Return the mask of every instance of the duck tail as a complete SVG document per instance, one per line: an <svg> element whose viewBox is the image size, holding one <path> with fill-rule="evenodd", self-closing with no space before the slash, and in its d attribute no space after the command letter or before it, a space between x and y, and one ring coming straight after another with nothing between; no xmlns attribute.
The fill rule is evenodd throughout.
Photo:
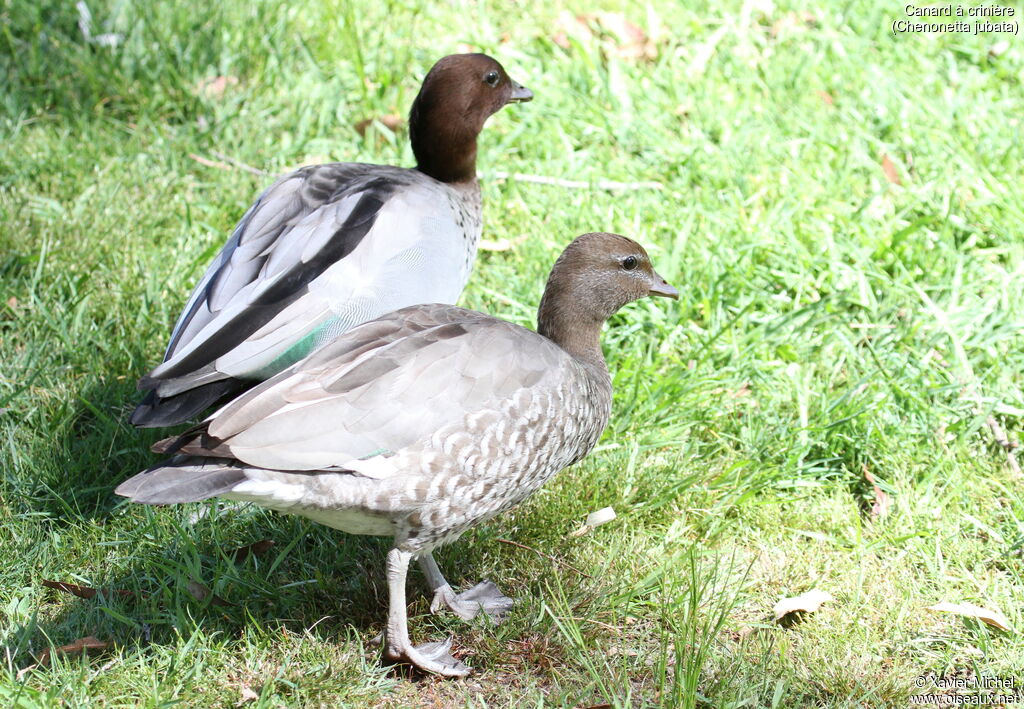
<svg viewBox="0 0 1024 709"><path fill-rule="evenodd" d="M252 386L255 382L230 378L213 382L167 397L160 397L155 390L150 390L131 415L130 421L135 427L148 428L171 426L186 422L223 399L236 394Z"/></svg>
<svg viewBox="0 0 1024 709"><path fill-rule="evenodd" d="M199 501L229 492L238 484L246 480L245 469L230 461L186 455L176 455L126 480L115 489L115 493L142 504L160 505Z"/></svg>

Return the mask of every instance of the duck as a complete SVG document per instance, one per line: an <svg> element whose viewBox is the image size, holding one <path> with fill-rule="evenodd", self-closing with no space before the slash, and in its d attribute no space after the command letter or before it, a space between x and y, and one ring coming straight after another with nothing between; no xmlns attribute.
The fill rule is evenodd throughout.
<svg viewBox="0 0 1024 709"><path fill-rule="evenodd" d="M140 504L161 505L198 501L214 497L249 502L283 513L299 515L347 533L394 537L386 562L389 605L385 634L385 659L448 677L465 676L471 669L450 654L451 638L413 646L408 633L406 578L411 560L417 560L432 593L431 612L451 611L467 620L482 612L498 623L507 616L514 602L487 579L458 594L443 577L432 551L529 497L557 472L583 459L597 444L611 414L612 384L599 339L605 321L626 304L646 296L678 297L678 291L656 272L644 247L625 236L597 231L575 238L555 261L539 304L536 332L492 316L446 304L412 305L355 327L300 362L249 390L185 433L155 446L170 457L118 485L116 493Z"/></svg>
<svg viewBox="0 0 1024 709"><path fill-rule="evenodd" d="M468 280L482 229L482 199L476 174L477 138L488 118L509 103L531 101L534 93L509 77L501 63L484 54L454 54L438 60L426 76L409 112L409 136L417 165L413 168L357 163L335 163L305 166L278 179L252 203L193 291L173 329L162 362L139 380L138 388L146 393L129 418L136 427L164 427L186 422L217 403L287 368L337 335L361 323L409 305L424 303L455 303Z"/></svg>

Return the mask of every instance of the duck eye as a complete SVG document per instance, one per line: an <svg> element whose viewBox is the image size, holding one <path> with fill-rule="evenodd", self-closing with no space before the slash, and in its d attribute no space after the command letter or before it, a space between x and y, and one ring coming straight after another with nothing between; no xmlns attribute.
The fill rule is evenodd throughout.
<svg viewBox="0 0 1024 709"><path fill-rule="evenodd" d="M484 80L487 84L493 87L497 86L499 82L500 77L498 72L492 70L485 75Z"/></svg>
<svg viewBox="0 0 1024 709"><path fill-rule="evenodd" d="M635 269L638 263L636 256L628 256L622 260L622 267L626 270L631 270Z"/></svg>

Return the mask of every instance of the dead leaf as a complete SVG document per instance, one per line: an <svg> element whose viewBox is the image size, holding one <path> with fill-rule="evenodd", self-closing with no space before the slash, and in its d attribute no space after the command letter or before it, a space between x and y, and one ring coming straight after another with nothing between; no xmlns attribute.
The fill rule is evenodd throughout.
<svg viewBox="0 0 1024 709"><path fill-rule="evenodd" d="M238 77L232 76L215 76L199 81L194 90L194 94L210 99L222 99L228 87L238 85L239 81Z"/></svg>
<svg viewBox="0 0 1024 709"><path fill-rule="evenodd" d="M12 310L16 309L18 305L18 301L16 297L12 296L6 301L7 306Z"/></svg>
<svg viewBox="0 0 1024 709"><path fill-rule="evenodd" d="M48 580L44 580L40 583L45 587L65 592L78 597L86 599L91 599L97 594L97 590L90 587Z"/></svg>
<svg viewBox="0 0 1024 709"><path fill-rule="evenodd" d="M804 11L800 12L790 12L777 19L772 25L769 31L772 38L776 38L785 31L790 29L800 31L812 28L817 25L817 17L811 12Z"/></svg>
<svg viewBox="0 0 1024 709"><path fill-rule="evenodd" d="M557 18L554 25L555 31L552 37L552 41L563 49L569 49L571 45L570 38L574 39L581 43L586 43L592 40L594 35L587 23L586 16L582 15L577 16L563 9Z"/></svg>
<svg viewBox="0 0 1024 709"><path fill-rule="evenodd" d="M191 578L186 584L186 588L191 595L198 601L203 602L209 598L212 605L224 607L232 605L231 604L213 593L211 589L205 585Z"/></svg>
<svg viewBox="0 0 1024 709"><path fill-rule="evenodd" d="M898 170L895 164L888 155L883 153L881 157L881 166L888 182L899 185L902 184L902 180Z"/></svg>
<svg viewBox="0 0 1024 709"><path fill-rule="evenodd" d="M500 252L507 251L524 242L529 236L525 234L510 240L504 238L496 240L483 240L478 241L478 249L483 251Z"/></svg>
<svg viewBox="0 0 1024 709"><path fill-rule="evenodd" d="M262 556L274 546L275 542L269 539L264 539L259 541L239 548L234 551L232 555L235 563L239 563L251 555L257 557Z"/></svg>
<svg viewBox="0 0 1024 709"><path fill-rule="evenodd" d="M551 38L552 42L563 49L568 49L570 45L568 38L565 32L561 30L554 32Z"/></svg>
<svg viewBox="0 0 1024 709"><path fill-rule="evenodd" d="M873 500L871 510L871 519L875 520L885 516L888 512L892 502L891 496L881 489L873 475L866 464L862 464L862 471L865 478L872 486L873 490Z"/></svg>
<svg viewBox="0 0 1024 709"><path fill-rule="evenodd" d="M745 626L735 633L735 638L738 642L744 640L754 635L758 631L762 629L757 626L749 625Z"/></svg>
<svg viewBox="0 0 1024 709"><path fill-rule="evenodd" d="M396 133L404 124L404 118L398 114L387 114L387 115L372 117L361 120L354 124L354 127L361 137L365 137L370 127L376 122L381 124L391 132Z"/></svg>
<svg viewBox="0 0 1024 709"><path fill-rule="evenodd" d="M960 603L942 602L927 608L928 610L951 613L962 616L975 618L1007 632L1014 632L1007 617L998 611L992 610L969 603Z"/></svg>
<svg viewBox="0 0 1024 709"><path fill-rule="evenodd" d="M1010 47L1010 41L1003 39L995 43L989 48L988 53L990 57L997 58L1006 52Z"/></svg>
<svg viewBox="0 0 1024 709"><path fill-rule="evenodd" d="M240 691L240 699L236 706L252 701L255 701L259 699L259 695L247 686L243 686Z"/></svg>
<svg viewBox="0 0 1024 709"><path fill-rule="evenodd" d="M614 508L610 507L605 507L590 513L581 527L568 535L571 538L581 536L587 533L597 527L612 521L617 517Z"/></svg>
<svg viewBox="0 0 1024 709"><path fill-rule="evenodd" d="M595 528L612 521L617 517L614 508L609 506L600 509L590 513L586 519L586 525Z"/></svg>
<svg viewBox="0 0 1024 709"><path fill-rule="evenodd" d="M98 652L108 648L110 644L98 640L95 636L87 636L76 640L69 644L54 649L47 648L42 651L38 658L38 665L43 666L47 666L53 656L76 656L83 653L94 652Z"/></svg>
<svg viewBox="0 0 1024 709"><path fill-rule="evenodd" d="M829 92L822 90L818 90L816 93L826 105L830 106L834 106L834 98Z"/></svg>
<svg viewBox="0 0 1024 709"><path fill-rule="evenodd" d="M773 608L775 620L779 621L789 614L796 612L814 612L818 610L823 603L834 600L830 593L819 590L812 590L795 597L785 598L777 602Z"/></svg>
<svg viewBox="0 0 1024 709"><path fill-rule="evenodd" d="M742 398L750 396L752 392L749 383L745 382L736 390L731 393L732 398Z"/></svg>
<svg viewBox="0 0 1024 709"><path fill-rule="evenodd" d="M64 592L85 599L90 599L95 597L100 591L92 587L49 580L44 580L40 583L45 587ZM108 589L101 592L108 595L113 594L122 597L129 597L135 595L131 591L120 589Z"/></svg>
<svg viewBox="0 0 1024 709"><path fill-rule="evenodd" d="M562 11L556 20L551 38L552 42L564 49L570 49L572 39L584 45L595 39L595 29L606 40L602 44L607 53L626 60L637 61L651 61L657 58L658 52L657 44L644 30L621 13L611 12L602 12L574 15L567 11Z"/></svg>
<svg viewBox="0 0 1024 709"><path fill-rule="evenodd" d="M601 12L593 16L597 23L604 32L613 36L615 43L613 53L624 59L637 61L642 60L650 61L657 58L657 48L644 31L640 27L629 20L621 13Z"/></svg>

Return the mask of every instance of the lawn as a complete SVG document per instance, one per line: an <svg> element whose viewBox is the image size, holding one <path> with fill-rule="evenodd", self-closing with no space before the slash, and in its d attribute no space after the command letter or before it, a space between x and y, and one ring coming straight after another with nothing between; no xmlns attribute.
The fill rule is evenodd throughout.
<svg viewBox="0 0 1024 709"><path fill-rule="evenodd" d="M1010 451L1024 421L1024 141L1024 46L1013 34L895 34L891 22L907 18L899 3L745 2L424 2L420 0L184 3L88 0L89 20L70 2L0 2L0 659L0 702L8 706L664 706L905 706L913 693L971 695L983 677L1002 678L1024 695L1024 488ZM455 653L477 671L464 682L417 677L381 665L373 641L386 619L385 540L354 537L254 507L210 502L162 509L131 505L111 493L116 484L157 459L147 448L168 431L136 431L128 424L137 378L155 364L192 285L257 192L289 167L332 160L412 164L406 131L387 117L405 114L425 72L439 56L485 50L537 95L533 103L507 107L488 122L479 145L487 241L460 304L531 326L549 265L574 235L595 229L625 233L646 245L659 272L680 289L679 302L646 300L627 307L607 326L603 340L616 391L611 425L595 452L519 508L480 527L437 555L454 585L490 578L520 600L506 625L430 615L418 573L409 584L413 640L455 635ZM1005 613L1010 629L928 608L941 602L968 603ZM813 589L832 594L820 609L775 620L774 604ZM588 513L611 506L616 520L576 535ZM101 589L85 599L43 585L48 580ZM83 654L55 650L92 635L99 647ZM940 677L962 679L966 687L940 689ZM256 554L234 550L264 540Z"/></svg>

